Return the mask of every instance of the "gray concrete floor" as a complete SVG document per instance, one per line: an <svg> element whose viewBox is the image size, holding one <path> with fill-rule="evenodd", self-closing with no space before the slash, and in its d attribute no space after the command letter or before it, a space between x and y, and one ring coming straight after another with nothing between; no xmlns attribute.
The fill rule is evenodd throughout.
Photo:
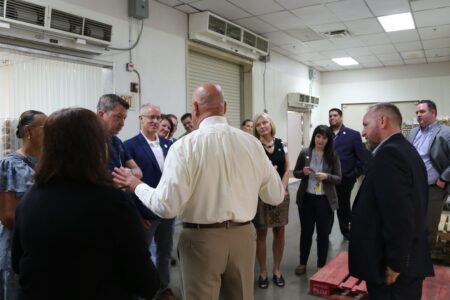
<svg viewBox="0 0 450 300"><path fill-rule="evenodd" d="M316 264L317 256L315 238L312 246L310 257L308 262L306 275L296 276L294 272L295 267L299 264L299 244L300 226L297 207L295 200L299 182L289 184L290 201L289 218L289 223L286 227L286 232L285 237L286 241L284 254L281 267L282 273L286 283L284 288L276 287L271 280L268 289L260 289L257 285L256 281L258 274L258 266L255 262L255 300L265 300L300 299L304 300L317 299L324 299L309 294L309 278L317 271ZM340 251L347 250L348 242L343 241L339 228L337 220L337 216L335 216L335 220L330 239L330 245L328 255L328 261L337 255ZM178 299L181 299L181 295L179 283L179 270L178 265L171 268L171 288ZM271 270L273 261L271 252L272 234L269 233L267 242L268 256L268 269ZM179 233L181 229L181 224L177 223L174 240L174 247L176 247ZM222 299L225 300L234 300L232 299Z"/></svg>

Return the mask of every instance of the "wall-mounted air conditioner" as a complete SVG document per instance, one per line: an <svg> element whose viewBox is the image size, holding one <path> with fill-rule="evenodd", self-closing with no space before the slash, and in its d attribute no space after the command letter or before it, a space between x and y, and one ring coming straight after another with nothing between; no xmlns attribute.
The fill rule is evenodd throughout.
<svg viewBox="0 0 450 300"><path fill-rule="evenodd" d="M47 6L36 1L0 0L0 22L5 25L0 27L0 43L9 44L71 54L77 54L94 55L101 54L111 42L112 26L108 24L103 23L71 13L68 13L53 7Z"/></svg>
<svg viewBox="0 0 450 300"><path fill-rule="evenodd" d="M189 15L189 39L201 42L208 45L218 48L255 60L259 59L268 55L269 51L269 40L262 37L254 33L249 30L207 11Z"/></svg>
<svg viewBox="0 0 450 300"><path fill-rule="evenodd" d="M311 109L317 107L319 103L319 98L299 93L288 93L287 97L288 107L295 108L307 109Z"/></svg>

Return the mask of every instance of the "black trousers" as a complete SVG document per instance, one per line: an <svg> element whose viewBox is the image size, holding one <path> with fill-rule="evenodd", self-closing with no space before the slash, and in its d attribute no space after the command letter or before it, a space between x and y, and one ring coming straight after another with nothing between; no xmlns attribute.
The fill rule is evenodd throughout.
<svg viewBox="0 0 450 300"><path fill-rule="evenodd" d="M380 285L367 282L366 281L369 297L370 300L420 300L422 295L422 286L424 278L412 278L403 276L400 274L396 281L393 285L388 286L384 284Z"/></svg>
<svg viewBox="0 0 450 300"><path fill-rule="evenodd" d="M337 214L339 222L340 230L343 236L347 238L349 234L350 230L351 214L351 193L356 181L356 177L342 177L341 184L335 185L338 199L339 206L337 210ZM331 233L332 226L334 221L334 216L333 216L329 232Z"/></svg>
<svg viewBox="0 0 450 300"><path fill-rule="evenodd" d="M300 242L300 264L306 265L309 257L314 230L316 227L317 233L317 253L318 257L317 262L317 267L322 267L326 264L329 242L329 236L328 231L333 213L326 195L314 195L305 193L302 204L298 207L301 227Z"/></svg>

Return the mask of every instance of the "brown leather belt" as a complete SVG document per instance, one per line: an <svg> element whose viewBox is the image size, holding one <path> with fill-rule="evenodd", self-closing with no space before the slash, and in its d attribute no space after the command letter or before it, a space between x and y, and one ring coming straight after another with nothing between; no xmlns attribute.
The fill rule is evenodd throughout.
<svg viewBox="0 0 450 300"><path fill-rule="evenodd" d="M204 224L199 224L193 223L183 222L183 228L195 228L199 229L212 228L227 228L246 225L251 223L250 222L250 221L240 223L229 220L222 222L218 223Z"/></svg>

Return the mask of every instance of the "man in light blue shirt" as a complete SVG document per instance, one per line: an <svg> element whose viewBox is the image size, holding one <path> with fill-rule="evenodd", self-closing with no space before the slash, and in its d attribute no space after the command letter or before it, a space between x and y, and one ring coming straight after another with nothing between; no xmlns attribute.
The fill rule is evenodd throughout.
<svg viewBox="0 0 450 300"><path fill-rule="evenodd" d="M408 139L415 147L424 162L427 171L428 179L429 200L427 214L427 223L429 234L429 239L430 249L433 249L437 236L437 230L443 206L447 198L450 191L450 186L448 183L450 180L450 127L445 125L439 124L436 119L437 113L437 109L435 103L430 100L420 100L416 108L416 113L419 127L413 129L408 137Z"/></svg>

